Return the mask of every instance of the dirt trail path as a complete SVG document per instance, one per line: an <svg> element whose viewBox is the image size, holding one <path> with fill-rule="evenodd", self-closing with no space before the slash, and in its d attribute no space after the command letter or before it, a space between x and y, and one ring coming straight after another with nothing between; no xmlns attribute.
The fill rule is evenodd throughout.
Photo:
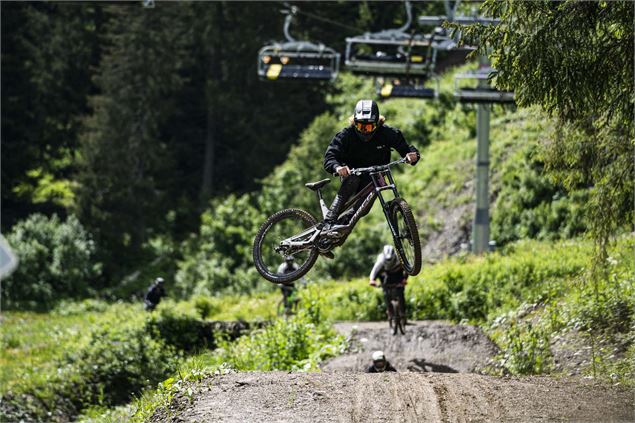
<svg viewBox="0 0 635 423"><path fill-rule="evenodd" d="M544 422L563 421L586 422L634 422L635 418L633 392L621 387L600 385L577 378L556 379L545 377L517 378L500 378L469 373L482 368L497 352L496 347L477 327L436 322L417 322L408 328L406 336L393 336L388 330L386 322L338 323L336 329L350 338L352 347L350 353L325 363L321 373L251 372L236 373L208 378L195 387L191 400L182 396L174 397L169 410L158 410L150 421L155 422L415 422ZM363 374L369 362L370 350L383 349L401 373Z"/></svg>
<svg viewBox="0 0 635 423"><path fill-rule="evenodd" d="M406 335L392 335L387 322L344 322L335 324L335 330L348 337L351 346L349 353L335 358L323 364L322 370L328 372L351 371L365 371L369 365L372 351L381 350L385 352L387 358L398 371L454 373L474 373L485 367L498 352L497 346L476 326L464 325L456 325L439 321L418 321L407 324Z"/></svg>
<svg viewBox="0 0 635 423"><path fill-rule="evenodd" d="M414 422L543 422L564 421L587 422L632 422L635 418L633 410L633 394L624 388L600 386L574 379L526 378L499 378L473 374L401 373L368 374L362 373L288 373L278 372L256 373L249 372L224 375L205 380L196 390L193 403L181 398L173 402L171 416L161 410L152 418L154 422Z"/></svg>

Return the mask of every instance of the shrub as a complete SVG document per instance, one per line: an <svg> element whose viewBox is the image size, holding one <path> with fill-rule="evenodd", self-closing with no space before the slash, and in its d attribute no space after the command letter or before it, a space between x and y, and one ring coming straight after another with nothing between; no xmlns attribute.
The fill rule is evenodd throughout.
<svg viewBox="0 0 635 423"><path fill-rule="evenodd" d="M69 354L66 359L68 370L63 380L62 389L67 391L70 398L77 397L77 392L81 392L82 404L97 404L112 405L124 403L129 400L132 394L146 387L153 386L175 370L178 362L178 355L174 348L154 338L143 328L126 325L120 327L107 325L100 327L92 332L89 342L85 346L74 353Z"/></svg>
<svg viewBox="0 0 635 423"><path fill-rule="evenodd" d="M168 309L162 308L160 313L152 316L146 324L146 331L151 334L157 339L161 339L165 344L182 351L189 351L211 346L213 345L213 337L211 331L207 331L204 322L188 315L174 313Z"/></svg>
<svg viewBox="0 0 635 423"><path fill-rule="evenodd" d="M91 282L97 278L100 272L100 265L94 262L95 246L91 237L72 214L64 223L55 214L50 218L40 214L34 214L25 220L17 223L7 237L20 262L15 272L3 282L2 306L8 308L47 309L53 306L58 300L66 298L80 298L89 294L91 290Z"/></svg>
<svg viewBox="0 0 635 423"><path fill-rule="evenodd" d="M307 313L302 312L288 319L278 319L274 323L240 338L235 343L220 342L217 359L217 363L224 363L237 370L258 370L262 371L283 370L316 370L319 362L328 357L333 356L343 348L343 341L341 337L335 335L335 331L325 324L316 324Z"/></svg>
<svg viewBox="0 0 635 423"><path fill-rule="evenodd" d="M551 362L551 353L549 347L549 335L547 331L533 325L529 322L521 327L517 323L513 323L505 334L501 364L513 374L527 375L532 374L540 374L547 371Z"/></svg>
<svg viewBox="0 0 635 423"><path fill-rule="evenodd" d="M251 263L251 247L259 222L259 214L248 195L237 197L233 195L215 203L211 209L203 213L199 237L185 242L182 248L184 259L178 263L178 269L175 279L176 294L182 297L188 297L193 294L216 295L221 292L247 292L253 290L261 279L257 274Z"/></svg>

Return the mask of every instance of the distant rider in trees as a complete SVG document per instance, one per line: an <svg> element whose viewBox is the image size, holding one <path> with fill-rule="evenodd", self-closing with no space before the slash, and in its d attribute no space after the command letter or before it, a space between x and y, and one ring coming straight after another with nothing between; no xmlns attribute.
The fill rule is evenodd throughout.
<svg viewBox="0 0 635 423"><path fill-rule="evenodd" d="M385 354L381 351L375 351L372 356L373 363L368 367L367 372L368 373L394 372L398 372L386 359Z"/></svg>
<svg viewBox="0 0 635 423"><path fill-rule="evenodd" d="M378 255L375 263L371 271L369 284L375 287L380 285L383 290L387 311L390 310L390 299L387 291L392 288L396 292L400 302L402 314L405 316L405 298L404 293L408 275L405 271L392 245L385 245L382 252ZM378 284L378 278L382 281Z"/></svg>
<svg viewBox="0 0 635 423"><path fill-rule="evenodd" d="M294 307L298 300L296 297L296 288L294 282L289 284L280 284L280 287L282 295L282 302L284 310L284 314L287 315L291 314ZM287 256L282 264L278 267L277 274L283 274L292 273L298 269L298 265L294 261L292 256Z"/></svg>
<svg viewBox="0 0 635 423"><path fill-rule="evenodd" d="M390 162L391 149L395 149L402 157L406 157L409 163L416 164L420 157L417 149L413 146L407 144L401 131L385 124L385 118L380 115L377 103L372 100L361 100L356 103L354 114L350 119L350 125L336 134L330 143L324 155L324 169L331 174L338 174L342 179L342 183L321 227L328 230L337 220L347 200L371 182L370 175L366 174L359 176L350 174L350 168L366 167L386 164ZM332 258L332 252L326 256Z"/></svg>
<svg viewBox="0 0 635 423"><path fill-rule="evenodd" d="M158 276L150 286L144 298L145 309L148 311L154 310L161 300L161 298L166 296L166 292L164 286L164 279Z"/></svg>

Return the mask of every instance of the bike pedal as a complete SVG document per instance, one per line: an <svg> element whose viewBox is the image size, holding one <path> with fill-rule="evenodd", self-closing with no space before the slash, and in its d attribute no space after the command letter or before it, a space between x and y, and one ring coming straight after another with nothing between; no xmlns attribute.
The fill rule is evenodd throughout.
<svg viewBox="0 0 635 423"><path fill-rule="evenodd" d="M335 257L333 253L334 252L328 251L320 254L326 258L330 259L334 259Z"/></svg>

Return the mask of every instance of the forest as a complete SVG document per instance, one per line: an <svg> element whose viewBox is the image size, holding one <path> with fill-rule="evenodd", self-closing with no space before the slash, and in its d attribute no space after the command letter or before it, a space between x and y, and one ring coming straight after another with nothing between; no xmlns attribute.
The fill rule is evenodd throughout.
<svg viewBox="0 0 635 423"><path fill-rule="evenodd" d="M20 262L14 272L0 281L1 343L0 420L59 421L160 421L158 411L209 376L242 371L319 371L323 362L351 350L347 339L334 329L333 322L386 320L382 291L369 289L367 276L382 246L393 239L377 203L331 260L321 257L302 282L295 316L276 317L279 287L265 280L254 267L252 245L259 227L273 212L294 206L321 218L320 205L305 183L332 178L322 192L329 205L340 183L323 169L324 153L334 135L347 126L358 99L376 99L385 121L421 152L420 163L392 170L400 192L412 208L422 245L423 269L405 286L409 321L436 320L478 326L499 349L485 375L564 375L632 388L635 353L635 276L633 224L635 216L633 2L486 1L457 3L457 14L494 17L500 25L443 23L442 30L475 49L464 60L438 72L424 86L439 90L435 99L382 98L372 77L352 72L342 64L336 80L268 80L258 77L258 51L271 42L284 40L285 13L295 10L289 31L297 39L319 42L344 53L347 37L403 26L407 19L404 2L2 2L1 231ZM515 104L491 105L489 167L490 237L497 249L481 256L470 254L476 195L477 106L456 101L456 76L478 69L478 55L487 56L494 70L487 82L500 91L514 92ZM145 291L156 277L164 277L168 296L153 313L141 313ZM413 17L447 15L446 3L438 1L412 1ZM562 356L562 338L584 354L579 363L569 366ZM217 322L247 322L239 332L210 327ZM412 23L411 33L436 30Z"/></svg>

